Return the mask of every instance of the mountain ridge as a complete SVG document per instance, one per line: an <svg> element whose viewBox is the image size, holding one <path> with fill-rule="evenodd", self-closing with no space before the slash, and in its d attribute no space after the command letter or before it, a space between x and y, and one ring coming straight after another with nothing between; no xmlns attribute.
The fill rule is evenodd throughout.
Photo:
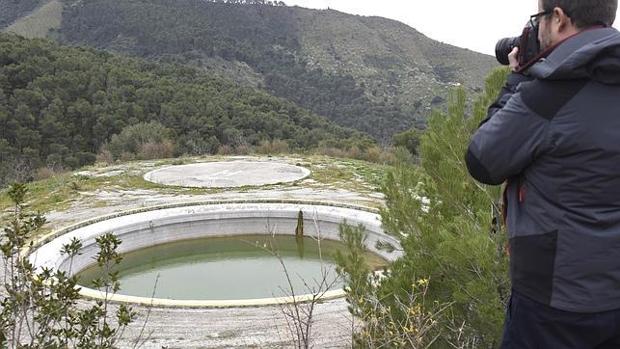
<svg viewBox="0 0 620 349"><path fill-rule="evenodd" d="M153 59L171 59L181 63L190 63L221 74L228 75L240 82L249 81L273 94L290 100L345 127L352 127L368 133L386 144L394 133L416 126L422 127L431 108L440 106L456 84L474 92L482 87L484 79L494 64L492 57L436 42L403 23L389 19L351 15L333 10L313 10L300 7L237 4L188 0L174 2L129 0L92 0L66 6L60 33L61 41L70 44L83 44ZM223 59L229 67L210 68Z"/></svg>
<svg viewBox="0 0 620 349"><path fill-rule="evenodd" d="M493 57L436 41L404 23L382 17L354 15L332 9L316 10L295 6L269 6L257 1L219 1L181 0L173 3L161 0L148 1L134 0L65 1L61 28L50 30L50 36L65 44L90 46L167 63L189 64L244 85L263 89L275 96L287 99L304 108L328 118L342 126L354 128L371 135L384 144L390 142L393 134L414 127L423 128L432 108L441 108L450 92L457 85L475 93L482 88L485 77L495 64Z"/></svg>

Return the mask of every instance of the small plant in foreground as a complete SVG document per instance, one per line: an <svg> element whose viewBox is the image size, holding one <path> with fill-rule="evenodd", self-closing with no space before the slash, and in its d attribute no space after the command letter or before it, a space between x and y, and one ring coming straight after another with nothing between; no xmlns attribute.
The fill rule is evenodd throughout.
<svg viewBox="0 0 620 349"><path fill-rule="evenodd" d="M400 160L387 172L382 188L385 198L385 206L381 210L382 225L385 232L399 239L404 256L391 264L388 271L380 277L368 278L368 269L361 258L363 249L363 232L345 229L343 239L348 245L339 261L341 273L345 276L350 310L360 323L354 337L356 345L363 348L405 347L412 348L496 348L500 341L505 305L510 289L508 274L508 259L503 250L507 237L501 223L501 194L499 188L483 186L471 179L464 163L464 158L471 135L485 116L487 108L496 97L506 78L506 70L498 70L489 76L485 92L477 98L472 108L468 108L464 90L455 91L445 112L435 111L429 121L429 127L420 138L418 149L420 158L419 166L409 161Z"/></svg>
<svg viewBox="0 0 620 349"><path fill-rule="evenodd" d="M121 260L116 250L120 241L111 233L96 239L100 249L97 259L99 265L109 267L106 271L107 276L101 280L99 286L106 290L106 298L87 308L78 306L80 298L76 276L71 276L71 271L53 270L48 268L36 269L28 258L27 249L33 247L33 239L45 223L45 219L41 215L28 212L26 202L27 187L22 184L13 184L7 192L14 205L12 214L3 230L0 240L0 249L4 268L2 282L0 286L0 348L39 348L44 349L63 348L106 349L115 347L125 328L131 323L135 316L131 308L121 305L112 316L109 310L108 291L114 292L118 290L117 274L110 268ZM79 240L75 239L63 247L62 252L68 256L71 262L83 246Z"/></svg>

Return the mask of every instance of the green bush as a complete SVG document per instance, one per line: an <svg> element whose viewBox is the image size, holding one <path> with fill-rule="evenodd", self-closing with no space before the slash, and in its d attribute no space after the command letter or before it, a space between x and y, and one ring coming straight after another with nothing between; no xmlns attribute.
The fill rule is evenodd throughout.
<svg viewBox="0 0 620 349"><path fill-rule="evenodd" d="M116 250L121 242L112 232L98 237L96 239L99 250L96 256L97 265L104 271L103 276L96 281L96 286L106 297L102 300L94 301L87 304L79 304L81 298L77 284L77 278L63 271L46 268L37 269L30 261L24 250L33 246L31 241L38 235L45 222L45 218L40 215L29 212L26 203L27 187L22 184L12 184L7 193L14 206L0 233L0 258L4 266L6 275L0 285L0 348L41 348L110 349L117 348L123 332L137 315L131 308L121 304L114 311L110 305L109 297L120 289L116 267L122 258ZM81 241L75 238L69 243L62 246L62 252L72 264L74 257L79 254L83 246Z"/></svg>
<svg viewBox="0 0 620 349"><path fill-rule="evenodd" d="M139 159L151 159L172 157L174 150L174 146L171 141L172 131L156 121L152 121L148 123L140 123L125 127L120 134L116 134L112 136L107 148L111 153L114 159L119 159L125 153L134 155Z"/></svg>
<svg viewBox="0 0 620 349"><path fill-rule="evenodd" d="M418 154L418 149L422 132L419 130L415 128L395 134L392 138L392 142L393 146L398 147L403 147L407 149L412 155L417 156Z"/></svg>
<svg viewBox="0 0 620 349"><path fill-rule="evenodd" d="M406 160L401 161L388 173L382 189L386 197L386 206L381 213L384 228L386 232L400 238L405 256L395 262L384 278L375 283L349 283L348 299L354 314L363 314L364 328L357 337L357 343L364 347L411 347L411 332L411 306L403 306L413 302L413 307L430 317L430 327L423 322L414 331L424 331L425 336L417 338L416 347L461 347L492 348L497 346L501 335L505 302L509 294L507 259L503 249L505 238L498 218L500 193L499 188L480 185L469 176L463 160L470 137L486 113L486 109L496 96L505 80L506 70L497 70L488 77L485 93L477 98L469 118L464 91L459 89L452 95L447 113L435 112L429 123L429 129L420 139L421 167L416 167ZM350 280L358 280L355 275L366 270L363 265L357 266L353 263L340 263L342 272ZM361 340L370 330L391 328L393 335L377 333L373 341ZM420 284L424 285L423 297L420 296ZM349 247L349 254L356 252Z"/></svg>

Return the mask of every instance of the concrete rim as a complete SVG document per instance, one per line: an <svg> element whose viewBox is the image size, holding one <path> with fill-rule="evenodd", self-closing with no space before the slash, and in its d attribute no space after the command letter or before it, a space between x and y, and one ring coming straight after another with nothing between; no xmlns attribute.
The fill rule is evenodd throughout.
<svg viewBox="0 0 620 349"><path fill-rule="evenodd" d="M306 179L311 175L311 171L304 167L290 164L280 161L241 160L230 160L226 161L200 162L187 164L167 166L147 172L143 175L143 179L149 182L171 187L188 188L224 189L228 188L259 187L269 185L273 185L281 183L292 183ZM230 165L233 164L258 164L279 165L285 168L295 169L300 171L301 175L290 178L286 178L278 180L272 180L255 183L241 183L230 185L211 185L198 183L186 182L182 179L177 179L173 181L164 180L157 177L160 173L175 169L205 166L212 165ZM269 175L273 178L273 172ZM189 176L186 180L190 180Z"/></svg>
<svg viewBox="0 0 620 349"><path fill-rule="evenodd" d="M306 294L294 296L251 299L227 300L180 300L157 298L152 298L116 294L112 295L108 295L108 301L115 303L126 303L147 306L153 306L162 308L166 307L171 308L226 308L257 307L311 302L315 295L311 294ZM105 292L81 286L80 286L80 295L86 298L96 300L105 300ZM319 299L322 301L336 299L344 297L346 293L344 289L326 291Z"/></svg>
<svg viewBox="0 0 620 349"><path fill-rule="evenodd" d="M286 200L224 200L222 201L194 202L166 205L162 205L124 211L113 214L95 217L61 229L46 235L35 241L31 247L25 249L24 255L28 256L45 244L63 235L86 226L111 219L129 215L166 209L208 205L237 204L292 204L335 207L363 211L377 215L379 210L368 206L345 204L336 202L324 201ZM115 294L107 294L107 300L113 303L125 303L148 306L178 308L222 308L245 307L255 307L308 302L315 298L315 294L305 294L293 296L252 299L232 300L180 300L157 298L152 298ZM78 285L80 295L88 299L101 300L106 299L105 292ZM346 293L344 289L326 291L319 299L323 301L345 297Z"/></svg>

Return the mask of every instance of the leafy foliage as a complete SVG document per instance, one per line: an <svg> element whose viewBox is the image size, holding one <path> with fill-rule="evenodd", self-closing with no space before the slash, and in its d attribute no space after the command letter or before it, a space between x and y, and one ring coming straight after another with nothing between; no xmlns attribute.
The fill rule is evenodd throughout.
<svg viewBox="0 0 620 349"><path fill-rule="evenodd" d="M393 145L397 147L402 147L406 149L414 156L418 156L418 149L420 142L420 138L423 133L419 130L414 128L409 130L398 133L393 136L392 141Z"/></svg>
<svg viewBox="0 0 620 349"><path fill-rule="evenodd" d="M131 308L124 305L119 306L114 315L110 314L107 298L89 307L78 307L77 303L80 298L77 286L77 278L64 271L45 268L41 270L35 269L24 252L25 248L32 247L32 239L45 223L45 219L40 215L27 212L25 202L27 190L23 184L15 184L7 191L14 204L13 214L10 221L4 229L0 246L3 262L6 267L0 300L0 345L4 348L39 348L43 349L64 348L95 348L100 349L115 348L119 338L125 328L131 323L135 316ZM113 234L107 234L97 239L100 250L96 258L100 266L105 267L105 279L101 281L99 286L105 290L107 295L118 290L118 281L112 268L120 262L120 257L116 251L120 241ZM75 239L63 247L63 252L71 259L78 254L82 246L79 240Z"/></svg>
<svg viewBox="0 0 620 349"><path fill-rule="evenodd" d="M172 131L156 121L152 121L148 123L140 123L128 126L123 129L120 134L113 135L107 147L115 160L123 157L123 155L128 158L127 154L137 154L138 158L143 159L153 159L171 157L174 152L174 146L171 141L172 135Z"/></svg>
<svg viewBox="0 0 620 349"><path fill-rule="evenodd" d="M447 113L435 112L430 121L428 132L420 139L421 168L414 167L408 162L402 162L389 172L383 188L386 198L386 208L381 212L384 230L400 238L405 256L393 264L388 274L375 285L369 282L354 282L367 270L355 263L348 263L343 274L348 275L350 288L348 300L355 314L360 311L368 313L362 319L372 318L376 321L390 320L404 325L410 315L402 305L413 299L419 291L418 280L426 280L423 302L419 296L416 301L423 314L441 314L433 318L439 323L426 333L424 344L440 348L452 346L457 347L491 348L497 346L501 331L504 303L509 293L507 258L503 250L505 239L498 215L499 189L480 185L470 178L463 160L470 137L486 113L486 108L496 96L505 79L505 70L498 70L488 78L485 94L478 98L473 108L473 116L466 117L467 112L464 93L461 89L452 96ZM390 327L389 322L380 325L365 322L365 330ZM397 326L395 337L404 338L407 327ZM376 343L392 346L387 337L375 336ZM379 316L375 311L388 311L390 316ZM354 255L355 249L349 248L349 254Z"/></svg>

